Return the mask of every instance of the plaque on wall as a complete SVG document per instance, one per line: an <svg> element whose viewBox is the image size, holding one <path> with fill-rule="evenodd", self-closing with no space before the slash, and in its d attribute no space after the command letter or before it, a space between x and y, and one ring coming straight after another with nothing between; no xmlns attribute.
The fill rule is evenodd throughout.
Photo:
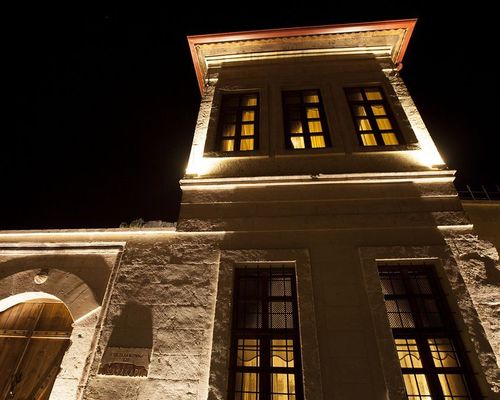
<svg viewBox="0 0 500 400"><path fill-rule="evenodd" d="M98 374L103 375L108 375L134 377L146 377L149 366L151 349L147 348L135 348L113 347L107 347L100 364Z"/></svg>

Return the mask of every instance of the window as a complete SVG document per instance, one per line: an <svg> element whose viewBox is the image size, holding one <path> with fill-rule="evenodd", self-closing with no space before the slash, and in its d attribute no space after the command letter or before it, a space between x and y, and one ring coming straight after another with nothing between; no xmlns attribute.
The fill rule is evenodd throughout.
<svg viewBox="0 0 500 400"><path fill-rule="evenodd" d="M365 87L363 88L347 88L346 92L359 141L361 146L392 146L401 144L401 139L396 124L389 107L385 99L382 88L378 87Z"/></svg>
<svg viewBox="0 0 500 400"><path fill-rule="evenodd" d="M229 400L299 400L303 399L296 291L294 270L289 268L260 268L258 269L235 269L235 276L230 371Z"/></svg>
<svg viewBox="0 0 500 400"><path fill-rule="evenodd" d="M257 93L242 93L238 94L222 95L219 123L218 138L219 136L219 151L226 152L250 151L258 149L259 108L259 97Z"/></svg>
<svg viewBox="0 0 500 400"><path fill-rule="evenodd" d="M379 271L387 314L392 331L408 399L413 400L421 399L426 400L444 399L449 400L475 399L479 397L461 342L450 312L432 269L424 266L381 267Z"/></svg>
<svg viewBox="0 0 500 400"><path fill-rule="evenodd" d="M327 124L319 90L306 90L302 91L287 91L283 92L284 114L284 118L286 138L286 147L290 149L323 148L330 146Z"/></svg>

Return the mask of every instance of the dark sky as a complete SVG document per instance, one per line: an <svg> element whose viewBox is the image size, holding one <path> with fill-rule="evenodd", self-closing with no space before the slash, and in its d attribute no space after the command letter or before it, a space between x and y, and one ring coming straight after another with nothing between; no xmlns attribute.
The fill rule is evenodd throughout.
<svg viewBox="0 0 500 400"><path fill-rule="evenodd" d="M419 17L418 23L404 61L403 77L448 165L459 170L459 182L490 183L499 181L498 151L492 144L500 132L494 119L498 112L499 83L497 64L490 58L497 45L493 31L494 12L489 13L478 2L437 10L431 5L442 2L372 1L365 3L355 2L329 2L291 3L246 3L229 11L211 1L200 5L184 2L176 13L168 7L127 6L84 8L68 5L60 7L44 5L34 8L21 6L4 15L9 33L2 57L10 72L3 77L13 91L5 98L10 105L5 109L0 158L2 178L0 229L81 228L115 227L135 219L176 221L180 199L179 181L186 166L200 97L186 39L186 35L221 32Z"/></svg>

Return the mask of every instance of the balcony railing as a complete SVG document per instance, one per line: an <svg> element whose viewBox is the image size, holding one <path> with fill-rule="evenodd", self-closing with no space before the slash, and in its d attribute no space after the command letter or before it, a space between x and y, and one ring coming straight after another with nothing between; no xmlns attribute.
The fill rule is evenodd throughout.
<svg viewBox="0 0 500 400"><path fill-rule="evenodd" d="M496 184L481 185L477 184L478 185L473 185L457 186L457 191L461 200L484 200L488 201L495 200L500 200L500 185Z"/></svg>

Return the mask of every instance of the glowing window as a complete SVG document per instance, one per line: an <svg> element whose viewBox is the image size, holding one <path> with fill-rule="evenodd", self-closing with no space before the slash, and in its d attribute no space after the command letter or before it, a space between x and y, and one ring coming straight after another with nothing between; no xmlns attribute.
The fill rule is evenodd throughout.
<svg viewBox="0 0 500 400"><path fill-rule="evenodd" d="M389 324L392 330L396 350L408 399L423 400L443 399L452 400L481 398L464 355L459 336L433 270L426 266L390 266L380 267L379 272Z"/></svg>
<svg viewBox="0 0 500 400"><path fill-rule="evenodd" d="M324 110L322 104L319 90L305 90L301 91L287 91L283 92L283 103L285 126L285 133L286 147L290 149L323 148L330 147L329 137Z"/></svg>
<svg viewBox="0 0 500 400"><path fill-rule="evenodd" d="M229 400L303 400L303 394L301 370L296 287L294 270L289 268L240 268L235 270L234 300L230 371Z"/></svg>
<svg viewBox="0 0 500 400"><path fill-rule="evenodd" d="M402 143L401 136L396 126L395 120L386 101L382 88L378 87L363 87L361 88L347 88L346 92L359 142L361 146L365 147L370 146L394 146Z"/></svg>
<svg viewBox="0 0 500 400"><path fill-rule="evenodd" d="M219 123L219 150L223 152L244 152L256 150L258 144L259 98L257 93L246 93L244 94L228 94L222 96Z"/></svg>

